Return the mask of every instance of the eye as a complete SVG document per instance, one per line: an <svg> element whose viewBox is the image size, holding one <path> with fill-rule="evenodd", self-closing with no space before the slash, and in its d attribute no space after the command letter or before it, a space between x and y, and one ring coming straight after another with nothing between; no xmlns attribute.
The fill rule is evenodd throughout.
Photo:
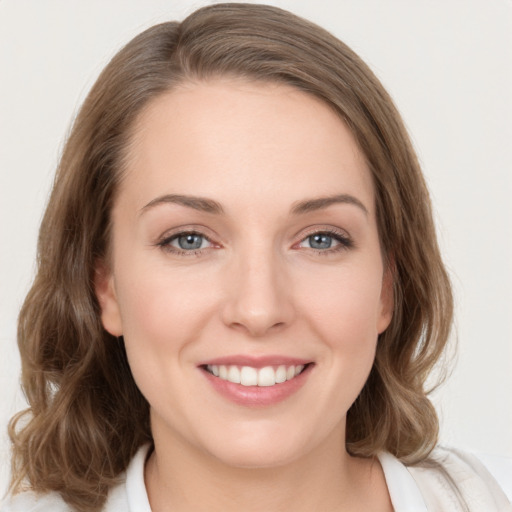
<svg viewBox="0 0 512 512"><path fill-rule="evenodd" d="M192 250L197 250L205 248L209 245L209 241L203 235L196 233L184 233L174 237L169 241L169 245L185 251Z"/></svg>
<svg viewBox="0 0 512 512"><path fill-rule="evenodd" d="M316 232L309 235L301 241L297 246L301 248L312 249L318 252L324 252L328 253L349 248L353 246L352 241L347 236L337 232L322 231L320 232Z"/></svg>
<svg viewBox="0 0 512 512"><path fill-rule="evenodd" d="M180 232L164 238L156 245L167 251L178 254L195 254L205 249L208 249L214 246L213 242L203 234L196 232L190 231L188 232Z"/></svg>
<svg viewBox="0 0 512 512"><path fill-rule="evenodd" d="M308 236L305 241L308 243L310 248L317 249L329 249L336 241L333 237L327 234L323 233L316 233L316 234Z"/></svg>

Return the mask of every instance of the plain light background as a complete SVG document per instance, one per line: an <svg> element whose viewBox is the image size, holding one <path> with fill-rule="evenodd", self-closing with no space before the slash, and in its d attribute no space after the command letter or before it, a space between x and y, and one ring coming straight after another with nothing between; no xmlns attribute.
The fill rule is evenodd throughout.
<svg viewBox="0 0 512 512"><path fill-rule="evenodd" d="M392 95L410 131L431 189L442 250L454 284L456 297L458 356L451 379L433 395L442 420L441 442L476 451L512 455L512 98L512 2L508 0L283 0L268 1L319 23L344 41L366 60ZM19 389L19 362L16 345L16 316L33 277L37 232L58 157L73 115L104 65L120 47L145 28L157 22L183 18L198 7L212 2L183 0L89 0L85 2L65 0L0 0L0 493L8 480L9 446L5 427L10 416L25 405Z"/></svg>

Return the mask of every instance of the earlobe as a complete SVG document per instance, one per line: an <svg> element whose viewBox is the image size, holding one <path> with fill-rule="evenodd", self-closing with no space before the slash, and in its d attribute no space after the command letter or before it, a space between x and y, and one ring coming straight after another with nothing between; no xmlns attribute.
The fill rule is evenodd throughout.
<svg viewBox="0 0 512 512"><path fill-rule="evenodd" d="M104 329L114 336L120 336L123 334L121 317L115 289L113 275L103 262L96 265L94 282L95 291L101 310L101 319Z"/></svg>

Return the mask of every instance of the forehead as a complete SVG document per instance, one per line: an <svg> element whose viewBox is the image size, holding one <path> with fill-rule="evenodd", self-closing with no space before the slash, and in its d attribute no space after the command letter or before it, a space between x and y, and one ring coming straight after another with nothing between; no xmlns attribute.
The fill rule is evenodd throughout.
<svg viewBox="0 0 512 512"><path fill-rule="evenodd" d="M208 82L187 83L154 99L140 115L134 127L124 186L134 185L139 196L146 195L141 201L163 193L179 193L212 196L221 202L234 192L240 195L248 194L255 201L259 194L274 197L275 201L294 200L317 195L324 196L342 193L358 195L368 204L370 210L373 206L373 185L364 156L349 130L332 108L313 96L287 85L222 79Z"/></svg>

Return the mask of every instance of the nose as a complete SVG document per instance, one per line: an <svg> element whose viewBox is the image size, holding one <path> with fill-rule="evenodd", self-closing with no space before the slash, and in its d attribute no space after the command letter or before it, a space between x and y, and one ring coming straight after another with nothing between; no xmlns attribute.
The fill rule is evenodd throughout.
<svg viewBox="0 0 512 512"><path fill-rule="evenodd" d="M228 274L228 293L222 312L223 322L230 327L245 332L252 337L261 337L273 332L282 330L292 322L294 317L294 309L292 299L292 284L288 278L284 262L270 250L260 248L240 256L233 262Z"/></svg>

